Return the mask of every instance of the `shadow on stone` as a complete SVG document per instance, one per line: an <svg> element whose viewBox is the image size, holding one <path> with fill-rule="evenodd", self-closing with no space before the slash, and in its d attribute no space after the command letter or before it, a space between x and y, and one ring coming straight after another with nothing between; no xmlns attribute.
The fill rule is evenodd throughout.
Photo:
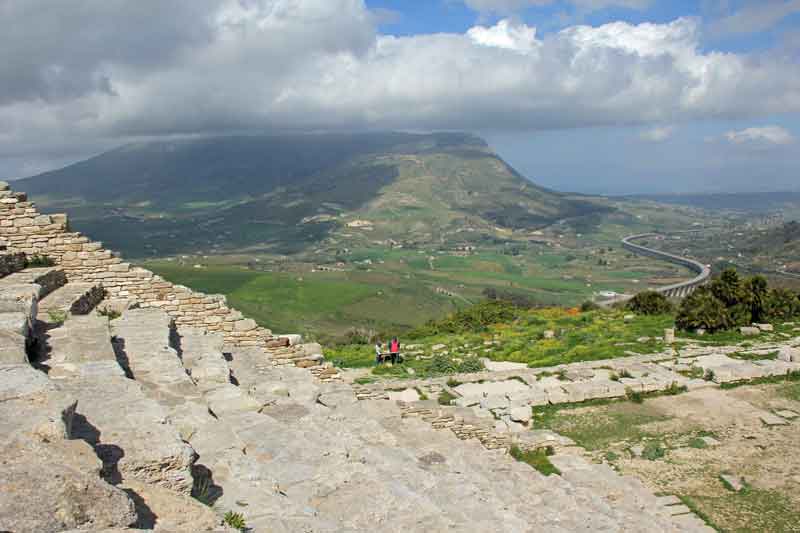
<svg viewBox="0 0 800 533"><path fill-rule="evenodd" d="M83 440L94 447L99 443L100 437L100 431L88 421L84 415L76 412L72 417L70 429L70 438Z"/></svg>
<svg viewBox="0 0 800 533"><path fill-rule="evenodd" d="M183 359L183 353L181 341L181 338L173 322L170 326L169 331L169 346L175 350L179 359L182 361Z"/></svg>
<svg viewBox="0 0 800 533"><path fill-rule="evenodd" d="M134 379L134 376L129 364L129 359L125 350L125 340L114 335L111 340L116 360L124 372L127 378Z"/></svg>
<svg viewBox="0 0 800 533"><path fill-rule="evenodd" d="M109 483L113 485L117 485L123 480L118 468L118 463L125 454L122 448L113 444L97 444L94 451L103 463L102 472L102 477Z"/></svg>
<svg viewBox="0 0 800 533"><path fill-rule="evenodd" d="M193 464L191 471L193 479L193 484L191 492L191 496L200 502L210 507L222 496L224 491L222 487L214 483L213 477L213 473L207 466L200 464Z"/></svg>
<svg viewBox="0 0 800 533"><path fill-rule="evenodd" d="M158 519L157 515L152 510L145 502L141 496L132 489L128 488L124 488L123 490L129 497L133 503L138 519L131 527L138 529L145 529L149 530L154 528Z"/></svg>

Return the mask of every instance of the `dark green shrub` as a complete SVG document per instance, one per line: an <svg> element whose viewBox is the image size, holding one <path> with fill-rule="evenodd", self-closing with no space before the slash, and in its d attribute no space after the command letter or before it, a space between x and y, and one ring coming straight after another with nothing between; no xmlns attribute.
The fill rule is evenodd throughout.
<svg viewBox="0 0 800 533"><path fill-rule="evenodd" d="M671 313L673 310L673 306L663 294L655 291L643 291L637 294L625 304L627 309L641 315L655 315Z"/></svg>
<svg viewBox="0 0 800 533"><path fill-rule="evenodd" d="M702 328L712 332L726 329L730 327L730 318L723 302L717 298L709 288L700 287L682 301L676 319L676 325L680 330L691 331Z"/></svg>
<svg viewBox="0 0 800 533"><path fill-rule="evenodd" d="M413 330L407 335L411 338L419 338L448 333L478 332L485 330L488 325L511 322L520 315L520 309L509 302L501 300L492 300L476 304L452 314L442 320L430 321L424 325Z"/></svg>
<svg viewBox="0 0 800 533"><path fill-rule="evenodd" d="M429 366L429 370L431 373L442 374L450 374L455 373L459 370L456 364L449 356L442 354L435 354L430 361Z"/></svg>
<svg viewBox="0 0 800 533"><path fill-rule="evenodd" d="M744 285L744 302L750 310L751 316L751 322L762 322L767 319L768 299L769 291L766 279L762 276L754 276L746 281Z"/></svg>
<svg viewBox="0 0 800 533"><path fill-rule="evenodd" d="M480 372L485 369L484 363L477 357L466 357L458 366L458 373L467 373Z"/></svg>
<svg viewBox="0 0 800 533"><path fill-rule="evenodd" d="M779 288L769 290L767 306L767 315L770 320L785 320L793 318L800 315L800 300L795 293L790 290Z"/></svg>
<svg viewBox="0 0 800 533"><path fill-rule="evenodd" d="M732 307L742 302L744 289L743 282L735 269L731 268L727 268L709 284L709 288L714 296L719 300L727 307Z"/></svg>
<svg viewBox="0 0 800 533"><path fill-rule="evenodd" d="M590 300L586 300L581 304L580 308L581 312L588 312L598 310L600 309L600 306L596 303L595 302Z"/></svg>

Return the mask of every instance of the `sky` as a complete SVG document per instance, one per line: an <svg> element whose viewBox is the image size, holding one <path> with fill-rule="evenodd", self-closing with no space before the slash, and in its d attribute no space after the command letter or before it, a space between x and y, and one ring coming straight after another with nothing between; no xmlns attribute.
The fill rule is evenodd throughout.
<svg viewBox="0 0 800 533"><path fill-rule="evenodd" d="M0 0L0 178L14 179L57 168L132 141L194 135L336 131L471 131L484 137L497 152L531 180L559 190L607 194L800 190L800 0L161 0Z"/></svg>

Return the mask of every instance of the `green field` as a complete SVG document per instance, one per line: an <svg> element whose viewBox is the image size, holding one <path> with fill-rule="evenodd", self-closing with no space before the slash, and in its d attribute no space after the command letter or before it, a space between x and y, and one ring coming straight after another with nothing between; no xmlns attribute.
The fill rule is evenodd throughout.
<svg viewBox="0 0 800 533"><path fill-rule="evenodd" d="M352 250L335 271L320 271L312 264L245 260L247 256L213 256L183 260L161 260L144 263L146 267L170 280L203 292L225 294L230 304L262 325L278 332L299 332L326 342L341 337L349 328L365 328L402 333L429 320L483 300L485 290L491 289L503 294L521 295L540 305L573 306L591 298L597 291L610 290L621 292L640 290L648 278L681 276L680 271L656 261L631 256L620 249L603 249L603 257L613 265L597 266L597 253L554 252L539 246L511 255L500 250L486 249L465 257L434 250L423 251L366 247Z"/></svg>

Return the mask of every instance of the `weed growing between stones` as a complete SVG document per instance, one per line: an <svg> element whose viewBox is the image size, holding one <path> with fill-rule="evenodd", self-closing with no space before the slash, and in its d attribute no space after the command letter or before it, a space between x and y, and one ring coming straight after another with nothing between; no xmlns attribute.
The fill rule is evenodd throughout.
<svg viewBox="0 0 800 533"><path fill-rule="evenodd" d="M28 268L50 267L55 266L55 262L50 258L43 255L36 254L27 257L26 263Z"/></svg>
<svg viewBox="0 0 800 533"><path fill-rule="evenodd" d="M68 314L64 311L54 309L49 311L48 310L48 315L50 322L54 324L61 325L65 322Z"/></svg>
<svg viewBox="0 0 800 533"><path fill-rule="evenodd" d="M104 308L98 308L97 313L101 316L107 317L109 321L114 320L120 317L121 313L115 310Z"/></svg>
<svg viewBox="0 0 800 533"><path fill-rule="evenodd" d="M517 446L512 446L509 451L510 455L518 461L526 463L544 475L549 476L554 474L559 475L562 473L554 466L548 457L554 455L554 449L550 446L534 450L524 451Z"/></svg>
<svg viewBox="0 0 800 533"><path fill-rule="evenodd" d="M230 527L239 531L242 532L246 531L247 527L246 522L242 514L231 511L227 511L223 518L224 523Z"/></svg>
<svg viewBox="0 0 800 533"><path fill-rule="evenodd" d="M429 398L420 387L415 387L415 389L419 396L419 400L422 401L428 400Z"/></svg>
<svg viewBox="0 0 800 533"><path fill-rule="evenodd" d="M644 402L644 393L640 391L636 391L630 388L626 388L626 396L629 401L640 404Z"/></svg>
<svg viewBox="0 0 800 533"><path fill-rule="evenodd" d="M707 448L707 444L702 438L698 437L693 437L688 443L689 448L702 449Z"/></svg>
<svg viewBox="0 0 800 533"><path fill-rule="evenodd" d="M642 453L642 458L652 461L662 458L666 455L666 450L660 442L656 441L651 441L646 444Z"/></svg>
<svg viewBox="0 0 800 533"><path fill-rule="evenodd" d="M690 370L686 371L679 371L680 374L691 379L700 379L704 378L704 370L700 367L693 366Z"/></svg>
<svg viewBox="0 0 800 533"><path fill-rule="evenodd" d="M772 351L765 354L754 353L750 352L742 351L731 353L727 356L735 359L746 360L772 360L776 358L778 354L778 351Z"/></svg>
<svg viewBox="0 0 800 533"><path fill-rule="evenodd" d="M451 402L457 398L449 392L444 389L438 396L437 400L440 405L451 405Z"/></svg>

